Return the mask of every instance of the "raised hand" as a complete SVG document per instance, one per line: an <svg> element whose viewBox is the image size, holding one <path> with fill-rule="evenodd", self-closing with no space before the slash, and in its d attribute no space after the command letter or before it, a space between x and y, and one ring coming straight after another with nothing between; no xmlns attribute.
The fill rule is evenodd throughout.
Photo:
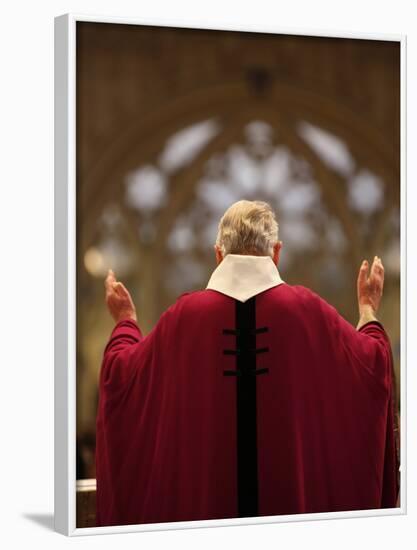
<svg viewBox="0 0 417 550"><path fill-rule="evenodd" d="M360 268L357 283L357 289L359 312L360 316L368 313L371 311L375 315L379 307L383 292L384 278L384 268L380 258L375 255L370 271L368 262L364 260Z"/></svg>
<svg viewBox="0 0 417 550"><path fill-rule="evenodd" d="M105 282L105 299L109 311L116 323L126 319L130 319L137 320L135 307L129 292L122 283L117 281L113 271L109 269Z"/></svg>

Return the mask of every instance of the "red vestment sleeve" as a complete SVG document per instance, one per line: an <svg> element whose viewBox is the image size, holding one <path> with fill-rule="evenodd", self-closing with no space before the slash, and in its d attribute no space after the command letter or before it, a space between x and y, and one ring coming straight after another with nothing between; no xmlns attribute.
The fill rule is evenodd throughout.
<svg viewBox="0 0 417 550"><path fill-rule="evenodd" d="M137 347L140 346L143 336L137 322L132 319L127 319L117 323L112 332L109 341L105 347L100 375L100 385L105 385L109 388L116 390L121 389L125 386L131 376L134 369L138 367L137 363L131 360L132 355L137 351Z"/></svg>
<svg viewBox="0 0 417 550"><path fill-rule="evenodd" d="M391 346L389 338L382 324L378 321L370 321L357 330L349 323L331 306L318 296L320 307L328 322L334 339L345 352L345 356L350 358L351 367L358 377L368 381L369 386L377 390L379 396L386 394L384 400L386 409L385 440L385 451L383 459L383 474L381 500L380 508L393 508L399 506L398 500L400 479L399 468L400 464L399 447L399 423L395 392L395 379ZM369 403L370 411L375 407L380 407L376 403L380 398L372 392L372 402Z"/></svg>
<svg viewBox="0 0 417 550"><path fill-rule="evenodd" d="M381 503L381 508L392 508L399 505L398 499L400 482L399 469L400 464L399 451L399 425L398 414L395 395L395 377L393 367L393 360L390 342L382 324L377 321L372 321L360 327L358 331L378 341L385 354L387 367L386 377L390 391L388 405L387 426L385 452L384 473L383 485Z"/></svg>

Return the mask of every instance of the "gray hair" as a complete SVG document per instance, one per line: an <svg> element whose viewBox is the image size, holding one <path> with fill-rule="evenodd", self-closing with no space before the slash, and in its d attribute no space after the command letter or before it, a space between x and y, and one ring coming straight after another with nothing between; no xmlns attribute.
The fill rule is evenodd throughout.
<svg viewBox="0 0 417 550"><path fill-rule="evenodd" d="M228 254L261 255L273 255L273 247L278 241L278 224L271 206L267 202L242 200L235 203L229 207L222 217L219 223L216 244L220 249L224 257Z"/></svg>

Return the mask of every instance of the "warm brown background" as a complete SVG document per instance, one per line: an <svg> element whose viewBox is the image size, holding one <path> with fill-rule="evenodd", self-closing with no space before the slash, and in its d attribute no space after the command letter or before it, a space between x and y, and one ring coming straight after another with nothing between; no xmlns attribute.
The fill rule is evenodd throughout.
<svg viewBox="0 0 417 550"><path fill-rule="evenodd" d="M110 266L132 291L145 334L150 330L164 309L183 291L204 287L215 265L212 248L220 215L233 202L242 198L268 200L276 210L284 246L280 271L285 282L306 285L327 299L353 324L357 321L355 282L360 260L379 254L386 266L386 284L380 317L392 339L397 375L399 370L400 282L400 195L399 172L400 136L400 43L90 23L77 23L77 439L77 478L94 478L94 444L97 383L102 351L113 325L103 302L103 277Z"/></svg>

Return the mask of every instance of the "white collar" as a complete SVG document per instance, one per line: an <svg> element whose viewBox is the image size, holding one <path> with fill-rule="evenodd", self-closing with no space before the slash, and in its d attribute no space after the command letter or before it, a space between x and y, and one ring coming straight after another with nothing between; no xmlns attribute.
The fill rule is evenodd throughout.
<svg viewBox="0 0 417 550"><path fill-rule="evenodd" d="M279 274L277 267L270 256L255 256L247 255L227 254L212 274L206 288L217 291L221 293L243 302L256 295L270 288L284 283Z"/></svg>

